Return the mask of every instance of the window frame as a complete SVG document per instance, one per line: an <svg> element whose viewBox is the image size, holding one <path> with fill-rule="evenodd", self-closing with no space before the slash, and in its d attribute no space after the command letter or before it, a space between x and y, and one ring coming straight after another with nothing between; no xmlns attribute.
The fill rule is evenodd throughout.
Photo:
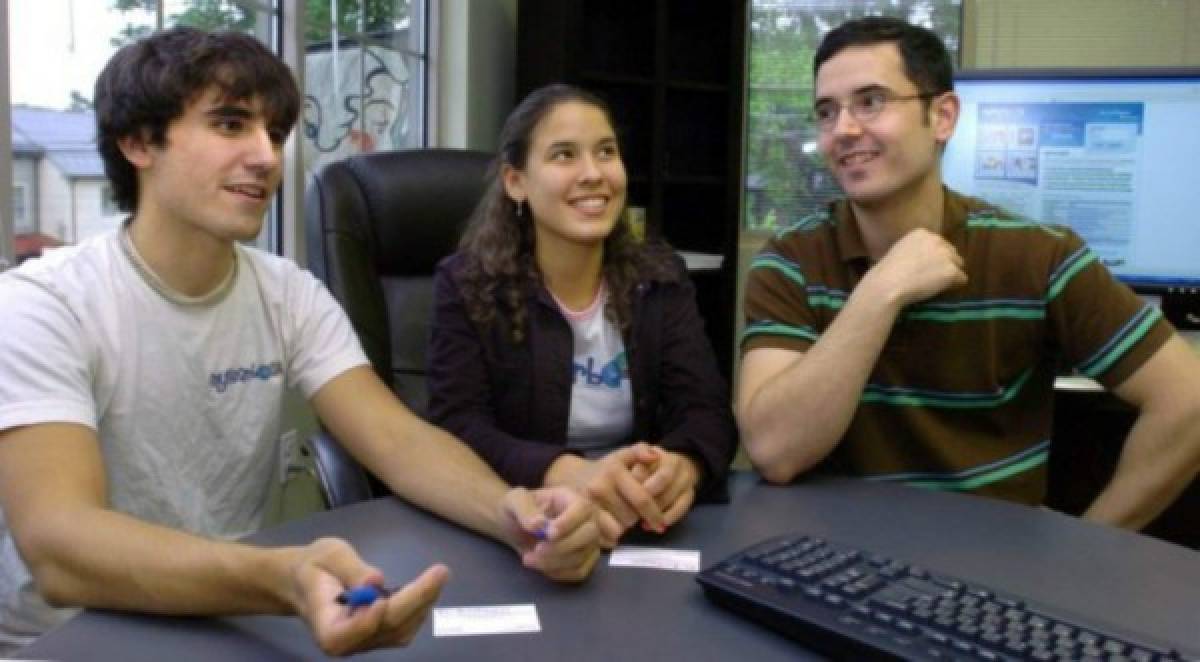
<svg viewBox="0 0 1200 662"><path fill-rule="evenodd" d="M299 121L284 146L284 160L283 183L275 202L277 225L273 228L276 252L294 261L302 267L307 267L307 256L303 209L305 194L309 176L304 170L301 128ZM421 144L426 147L433 145L433 138L436 134L435 101L438 59L436 55L438 20L442 0L409 0L410 5L422 5L419 9L410 8L410 17L419 15L422 32L421 40L423 53L404 48L401 52L422 62L417 74L420 78L422 123ZM303 0L281 0L281 35L294 35L294 39L284 39L282 46L275 49L293 72L302 94L307 94L305 64L307 44L304 37L305 11ZM370 36L355 32L341 36L366 44L374 43Z"/></svg>
<svg viewBox="0 0 1200 662"><path fill-rule="evenodd" d="M13 182L13 165L11 135L11 101L8 59L4 58L4 66L0 67L0 182ZM15 222L13 217L12 186L0 186L0 273L15 264L14 247L14 234ZM0 32L8 43L9 28L7 0L0 0Z"/></svg>

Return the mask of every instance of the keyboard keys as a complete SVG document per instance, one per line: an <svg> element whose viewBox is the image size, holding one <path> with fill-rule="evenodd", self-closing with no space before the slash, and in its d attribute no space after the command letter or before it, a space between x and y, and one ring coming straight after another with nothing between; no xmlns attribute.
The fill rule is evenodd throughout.
<svg viewBox="0 0 1200 662"><path fill-rule="evenodd" d="M863 624L862 620L848 614L843 615L838 617L838 622L844 625L853 626L858 626Z"/></svg>
<svg viewBox="0 0 1200 662"><path fill-rule="evenodd" d="M951 639L951 647L960 652L969 653L974 651L975 649L974 645L967 641L959 639Z"/></svg>
<svg viewBox="0 0 1200 662"><path fill-rule="evenodd" d="M1030 649L1030 645L1026 642L1018 640L1010 640L1005 643L1003 647L1005 651L1019 656L1023 656L1029 653Z"/></svg>
<svg viewBox="0 0 1200 662"><path fill-rule="evenodd" d="M1028 605L1020 598L890 557L806 536L793 536L765 542L724 560L702 573L699 579L711 597L721 603L722 591L736 593L744 601L748 590L774 612L808 625L791 632L786 619L772 618L769 623L802 639L820 636L832 650L845 650L848 640L905 659L1010 661L1015 660L1103 660L1107 662L1182 662L1194 658L1106 633L1104 629Z"/></svg>

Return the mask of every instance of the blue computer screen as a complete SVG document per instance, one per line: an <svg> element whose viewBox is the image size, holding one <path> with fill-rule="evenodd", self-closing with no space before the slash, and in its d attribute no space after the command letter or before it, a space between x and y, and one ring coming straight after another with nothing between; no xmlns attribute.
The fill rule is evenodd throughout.
<svg viewBox="0 0 1200 662"><path fill-rule="evenodd" d="M1071 226L1118 277L1143 292L1200 286L1200 70L1131 70L1100 74L1093 72L961 72L954 87L963 103L958 126L943 159L943 176L950 188L983 198L1032 219Z"/></svg>

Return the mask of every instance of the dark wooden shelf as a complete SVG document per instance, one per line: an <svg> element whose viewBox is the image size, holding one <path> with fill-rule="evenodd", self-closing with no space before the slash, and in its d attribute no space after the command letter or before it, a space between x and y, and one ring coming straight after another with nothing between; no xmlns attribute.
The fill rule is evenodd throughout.
<svg viewBox="0 0 1200 662"><path fill-rule="evenodd" d="M654 77L648 76L632 75L589 70L580 72L580 79L583 85L589 86L593 84L643 86L647 88L653 88L657 83Z"/></svg>
<svg viewBox="0 0 1200 662"><path fill-rule="evenodd" d="M677 175L667 174L663 179L665 184L669 185L676 184L722 186L727 183L728 177L723 175Z"/></svg>
<svg viewBox="0 0 1200 662"><path fill-rule="evenodd" d="M719 94L725 94L729 92L729 86L725 84L698 81L682 80L672 80L667 82L668 89L675 90L681 90L693 92L703 92Z"/></svg>

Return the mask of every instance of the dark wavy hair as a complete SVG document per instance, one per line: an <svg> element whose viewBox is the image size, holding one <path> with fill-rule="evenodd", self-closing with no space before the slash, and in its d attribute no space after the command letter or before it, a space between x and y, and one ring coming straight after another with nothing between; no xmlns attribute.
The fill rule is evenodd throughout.
<svg viewBox="0 0 1200 662"><path fill-rule="evenodd" d="M519 344L524 338L527 313L525 301L531 288L541 283L541 275L534 256L535 235L531 212L518 216L516 203L508 197L502 181L503 166L507 165L518 170L526 169L533 134L542 119L561 104L575 101L600 109L610 124L614 125L609 107L598 97L580 88L564 84L552 84L533 91L509 115L501 130L498 153L488 172L489 187L472 215L459 245L464 263L456 277L470 320L481 326L489 326L501 319L508 324L512 341ZM602 272L609 294L604 315L625 334L630 327L634 289L641 280L674 281L681 277L673 251L663 241L653 238L641 241L634 236L622 216L604 242Z"/></svg>
<svg viewBox="0 0 1200 662"><path fill-rule="evenodd" d="M853 46L868 46L880 43L895 43L903 61L906 76L914 83L920 94L935 96L953 90L953 62L941 38L930 30L893 17L872 16L845 22L827 33L823 38L814 56L813 69L814 80L821 66L828 60L843 50ZM927 110L931 101L925 98L924 103Z"/></svg>
<svg viewBox="0 0 1200 662"><path fill-rule="evenodd" d="M290 132L298 116L300 105L300 95L295 81L286 65L255 37L237 32L207 32L189 27L176 27L149 36L121 48L109 61L96 80L94 98L98 148L114 192L114 200L121 211L132 212L136 210L139 195L136 170L121 152L118 142L125 137L141 135L152 145L165 145L167 126L184 114L187 106L213 86L227 99L233 101L260 100L269 129L284 137Z"/></svg>

